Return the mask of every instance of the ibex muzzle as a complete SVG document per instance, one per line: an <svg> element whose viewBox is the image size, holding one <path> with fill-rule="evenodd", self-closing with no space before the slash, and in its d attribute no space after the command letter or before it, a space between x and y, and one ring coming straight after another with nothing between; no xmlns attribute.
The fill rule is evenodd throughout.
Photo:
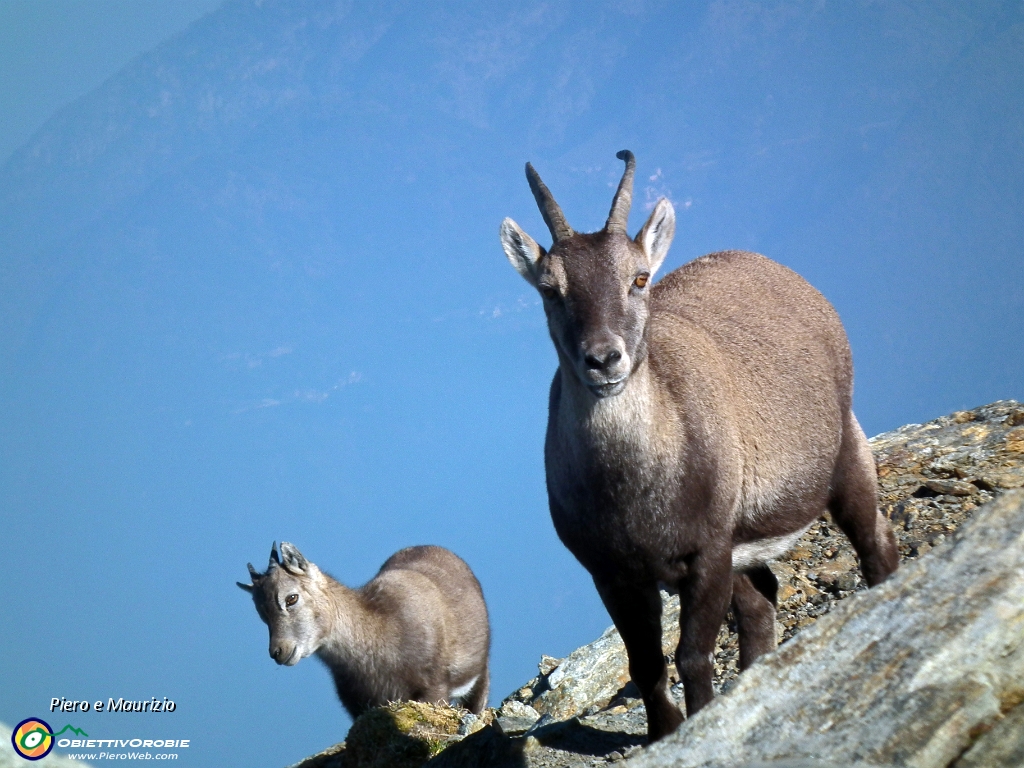
<svg viewBox="0 0 1024 768"><path fill-rule="evenodd" d="M737 619L742 669L775 646L776 579L766 563L782 555L817 516L828 510L851 540L869 586L884 580L898 565L895 537L878 511L873 458L852 410L852 364L847 339L835 311L819 293L792 271L757 254L729 251L697 258L654 284L651 280L666 256L675 228L673 207L662 198L634 240L626 235L634 162L631 152L623 151L626 168L604 229L592 234L575 233L533 167L527 164L527 178L554 241L547 252L508 218L501 224L501 241L508 260L540 292L560 364L550 391L545 466L551 516L559 537L591 574L600 595L626 645L632 677L644 699L652 740L671 732L683 718L668 693L661 639L659 582L678 590L681 601L681 632L675 658L690 715L712 700L713 645L730 603Z"/></svg>

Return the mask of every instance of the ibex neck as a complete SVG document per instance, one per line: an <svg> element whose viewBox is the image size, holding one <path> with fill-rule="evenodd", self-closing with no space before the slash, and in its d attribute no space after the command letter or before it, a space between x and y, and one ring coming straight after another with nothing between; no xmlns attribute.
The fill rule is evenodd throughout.
<svg viewBox="0 0 1024 768"><path fill-rule="evenodd" d="M652 435L660 430L657 424L659 399L655 383L652 378L648 362L645 358L631 374L623 391L615 396L598 398L565 366L560 368L561 381L558 408L559 429L565 434L579 433L594 438L603 445L608 446L624 443L648 444Z"/></svg>
<svg viewBox="0 0 1024 768"><path fill-rule="evenodd" d="M340 663L362 667L369 663L381 650L387 639L386 618L366 605L360 592L349 588L332 579L328 579L324 589L326 604L323 613L327 634L317 653L330 666Z"/></svg>

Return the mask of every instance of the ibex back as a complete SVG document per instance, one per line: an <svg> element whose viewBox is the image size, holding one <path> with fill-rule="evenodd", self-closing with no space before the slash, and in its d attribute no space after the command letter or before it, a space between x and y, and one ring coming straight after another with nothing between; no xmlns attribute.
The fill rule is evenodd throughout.
<svg viewBox="0 0 1024 768"><path fill-rule="evenodd" d="M267 572L261 575L249 564L252 585L238 584L251 594L260 617L270 628L270 656L279 664L291 666L314 653L330 668L340 700L354 719L371 707L399 700L458 702L476 714L487 704L488 688L489 621L480 585L466 563L449 550L431 545L405 548L391 556L372 580L359 589L348 589L305 559L293 545L282 542L280 558L273 547Z"/></svg>
<svg viewBox="0 0 1024 768"><path fill-rule="evenodd" d="M878 584L898 567L895 537L878 511L875 468L867 441L852 411L852 362L847 338L833 307L793 271L757 254L730 250L697 258L654 284L650 281L665 257L676 228L673 206L662 198L634 240L626 232L635 162L631 153L623 151L626 168L604 229L592 234L575 233L534 169L527 163L527 178L554 241L547 252L509 218L501 226L502 246L515 269L540 292L560 364L550 390L545 460L550 511L558 536L589 572L627 647L631 675L644 697L651 740L669 734L683 718L669 694L661 640L659 581L680 592L681 634L675 658L690 716L712 699L713 645L731 602L738 623L741 669L775 646L776 580L766 563L784 553L827 508L854 545L868 585Z"/></svg>

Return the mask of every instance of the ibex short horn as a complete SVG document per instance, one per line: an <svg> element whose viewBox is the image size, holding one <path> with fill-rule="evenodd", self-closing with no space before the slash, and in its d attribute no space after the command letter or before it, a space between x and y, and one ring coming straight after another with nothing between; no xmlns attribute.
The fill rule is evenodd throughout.
<svg viewBox="0 0 1024 768"><path fill-rule="evenodd" d="M614 198L609 216L605 226L606 231L626 235L628 219L632 201L632 191L635 168L635 159L633 153L628 150L622 150L615 155L619 159L625 161L626 167Z"/></svg>
<svg viewBox="0 0 1024 768"><path fill-rule="evenodd" d="M574 233L568 224L560 208L548 189L530 163L526 163L526 170L527 179L543 218L548 227L554 241L569 239Z"/></svg>
<svg viewBox="0 0 1024 768"><path fill-rule="evenodd" d="M738 621L741 668L776 645L774 621L777 582L766 562L785 553L814 519L827 509L852 542L869 586L879 583L898 567L895 537L878 511L875 466L864 435L852 411L852 362L846 335L832 306L796 273L760 255L731 250L700 257L653 283L675 233L675 212L669 200L661 199L633 240L626 233L635 163L631 152L617 155L627 163L605 227L597 233L573 233L530 165L528 179L555 240L548 252L510 219L503 220L500 236L508 261L540 292L559 363L550 391L545 463L550 511L558 536L589 572L626 645L632 677L645 701L650 738L666 736L683 718L669 694L661 640L659 582L677 589L682 602L680 639L675 658L690 715L712 700L713 645L730 603Z"/></svg>

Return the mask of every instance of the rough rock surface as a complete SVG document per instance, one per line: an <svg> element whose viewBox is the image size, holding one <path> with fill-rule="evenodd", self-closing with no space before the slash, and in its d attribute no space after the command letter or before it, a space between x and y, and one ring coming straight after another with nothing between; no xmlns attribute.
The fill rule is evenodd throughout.
<svg viewBox="0 0 1024 768"><path fill-rule="evenodd" d="M613 627L595 641L560 660L543 656L538 676L507 698L494 721L433 758L429 766L598 766L628 758L645 761L661 747L644 750L646 725L644 708L627 676L625 649ZM917 567L908 563L938 548L924 563L950 556L949 539L980 507L1010 489L1024 487L1024 406L1014 401L1002 401L970 411L958 412L923 425L909 425L870 440L878 465L881 509L897 532L903 563L899 578L890 584L902 584ZM778 632L783 644L775 658L792 660L808 629L848 598L865 589L849 542L826 516L810 528L787 558L771 565L780 582ZM1020 728L1010 727L1024 717L1021 707L1015 707L999 723L996 714L975 724L980 729L993 728L961 757L955 768L1024 765L1024 761L1012 762L1024 749ZM730 694L715 702L714 710L756 686L746 679L761 674L769 659L738 679L735 629L729 621L720 634L716 654L715 689ZM857 764L853 758L823 764L809 752L786 753L794 759L768 763L775 768L806 768ZM671 655L677 639L678 602L665 594L664 649ZM859 656L857 664L877 664L877 645ZM914 762L905 756L892 758L892 765L949 765L945 763ZM852 602L859 617L865 600L879 601L874 590ZM843 610L829 624L853 620ZM958 704L947 702L953 721L959 716ZM917 588L906 599L929 594L929 590ZM326 768L328 763L302 763L303 768ZM704 713L679 732L700 725ZM942 606L939 616L954 615L950 606ZM672 692L681 702L682 688L676 683ZM890 602L895 586L883 585ZM998 706L1008 708L1012 695ZM749 694L752 708L758 695ZM1011 762L997 762L1006 754Z"/></svg>
<svg viewBox="0 0 1024 768"><path fill-rule="evenodd" d="M1009 714L1015 723L1024 698L1024 492L1014 490L987 507L940 551L907 566L884 584L848 602L742 675L729 696L720 697L677 731L629 763L637 768L689 768L742 765L778 759L825 759L837 765L948 767L973 747L983 750L997 725Z"/></svg>

